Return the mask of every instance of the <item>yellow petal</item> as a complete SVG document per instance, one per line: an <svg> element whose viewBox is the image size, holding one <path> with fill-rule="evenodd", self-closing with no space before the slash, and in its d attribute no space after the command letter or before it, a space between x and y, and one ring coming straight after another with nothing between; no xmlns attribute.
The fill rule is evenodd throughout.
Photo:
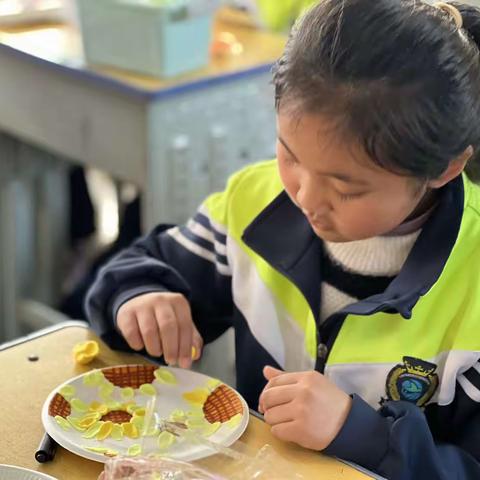
<svg viewBox="0 0 480 480"><path fill-rule="evenodd" d="M210 390L211 391L215 390L222 382L220 380L213 378L212 378L207 381L206 388Z"/></svg>
<svg viewBox="0 0 480 480"><path fill-rule="evenodd" d="M160 450L165 450L167 449L175 442L176 438L173 434L167 431L164 431L159 434L157 442L158 446Z"/></svg>
<svg viewBox="0 0 480 480"><path fill-rule="evenodd" d="M142 453L142 449L141 445L137 444L133 444L135 445L132 445L128 448L127 453L128 456L136 456Z"/></svg>
<svg viewBox="0 0 480 480"><path fill-rule="evenodd" d="M67 399L75 395L76 391L75 387L71 385L64 385L59 391L59 392L63 397Z"/></svg>
<svg viewBox="0 0 480 480"><path fill-rule="evenodd" d="M105 401L109 401L110 397L114 390L114 385L109 382L105 383L99 387L99 394L101 398Z"/></svg>
<svg viewBox="0 0 480 480"><path fill-rule="evenodd" d="M89 427L82 435L83 438L90 439L96 436L104 422L98 421Z"/></svg>
<svg viewBox="0 0 480 480"><path fill-rule="evenodd" d="M144 417L146 413L146 409L143 407L139 407L141 408L136 408L133 412L133 416L138 417Z"/></svg>
<svg viewBox="0 0 480 480"><path fill-rule="evenodd" d="M71 424L66 419L58 415L54 417L54 418L57 423L63 430L67 431L71 429Z"/></svg>
<svg viewBox="0 0 480 480"><path fill-rule="evenodd" d="M86 427L81 426L79 423L79 418L68 416L67 419L68 421L74 428L75 429L79 431L85 431L86 429Z"/></svg>
<svg viewBox="0 0 480 480"><path fill-rule="evenodd" d="M98 422L98 418L92 417L82 418L78 423L78 425L83 428L86 429L90 428L92 425Z"/></svg>
<svg viewBox="0 0 480 480"><path fill-rule="evenodd" d="M141 431L142 431L144 427L144 417L140 417L142 416L138 417L133 417L130 419L130 423L134 424L140 432Z"/></svg>
<svg viewBox="0 0 480 480"><path fill-rule="evenodd" d="M122 405L120 402L112 400L113 401L109 401L106 403L107 411L123 410L122 409Z"/></svg>
<svg viewBox="0 0 480 480"><path fill-rule="evenodd" d="M156 370L155 369L154 374L157 380L163 383L174 385L177 384L177 380L174 374L169 370L165 368L160 368Z"/></svg>
<svg viewBox="0 0 480 480"><path fill-rule="evenodd" d="M207 426L208 421L204 418L198 417L192 417L188 419L187 419L185 423L189 428L194 429L201 429Z"/></svg>
<svg viewBox="0 0 480 480"><path fill-rule="evenodd" d="M210 425L207 421L207 424L200 432L202 436L207 437L211 436L212 435L218 431L221 426L221 422L215 422L211 424Z"/></svg>
<svg viewBox="0 0 480 480"><path fill-rule="evenodd" d="M111 436L112 439L117 441L122 439L123 437L123 431L122 426L118 424L114 424L112 429Z"/></svg>
<svg viewBox="0 0 480 480"><path fill-rule="evenodd" d="M95 453L99 453L109 457L113 457L118 455L118 451L104 447L95 447L83 446L84 449Z"/></svg>
<svg viewBox="0 0 480 480"><path fill-rule="evenodd" d="M144 409L145 408L135 404L130 404L126 406L126 411L132 415L138 410L140 409Z"/></svg>
<svg viewBox="0 0 480 480"><path fill-rule="evenodd" d="M113 427L113 422L109 421L103 423L97 434L95 438L100 441L105 439L111 434Z"/></svg>
<svg viewBox="0 0 480 480"><path fill-rule="evenodd" d="M186 401L192 404L197 405L203 405L207 399L210 393L207 389L203 388L198 388L194 390L193 391L184 393L182 396Z"/></svg>
<svg viewBox="0 0 480 480"><path fill-rule="evenodd" d="M186 419L186 414L183 410L177 409L173 411L172 411L170 415L169 420L175 422L184 422Z"/></svg>
<svg viewBox="0 0 480 480"><path fill-rule="evenodd" d="M71 400L71 406L74 411L81 412L87 412L89 409L88 405L84 402L81 400L77 398L75 398Z"/></svg>
<svg viewBox="0 0 480 480"><path fill-rule="evenodd" d="M230 428L235 428L241 423L243 415L239 413L234 416L229 420L226 422L224 423Z"/></svg>
<svg viewBox="0 0 480 480"><path fill-rule="evenodd" d="M100 415L104 415L108 412L108 408L106 404L95 401L94 401L90 403L89 407L89 411L99 413Z"/></svg>
<svg viewBox="0 0 480 480"><path fill-rule="evenodd" d="M98 370L93 370L85 375L83 378L83 384L90 387L94 387L98 386L103 382L105 381L105 378L102 372Z"/></svg>
<svg viewBox="0 0 480 480"><path fill-rule="evenodd" d="M122 423L121 427L122 425L123 434L128 437L134 439L139 437L139 434L138 429L135 424L128 422L125 423Z"/></svg>
<svg viewBox="0 0 480 480"><path fill-rule="evenodd" d="M93 418L98 421L101 417L103 415L99 412L92 412L90 411L81 417L80 416L80 420L88 419Z"/></svg>
<svg viewBox="0 0 480 480"><path fill-rule="evenodd" d="M120 392L121 397L125 399L132 398L134 395L134 389L130 387L124 387L126 388L122 388Z"/></svg>
<svg viewBox="0 0 480 480"><path fill-rule="evenodd" d="M155 396L157 393L157 392L154 386L150 384L144 384L139 387L139 390L142 394L151 396Z"/></svg>

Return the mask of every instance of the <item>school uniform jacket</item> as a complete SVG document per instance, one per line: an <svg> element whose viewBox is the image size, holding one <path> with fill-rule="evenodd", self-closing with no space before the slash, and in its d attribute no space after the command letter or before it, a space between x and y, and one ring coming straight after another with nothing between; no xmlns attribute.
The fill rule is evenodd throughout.
<svg viewBox="0 0 480 480"><path fill-rule="evenodd" d="M317 369L353 397L353 405L344 427L325 452L362 465L391 479L480 479L480 190L463 175L442 188L439 204L425 225L401 271L384 292L353 304L336 313L320 324L319 319L322 276L322 242L314 233L305 217L284 192L274 162L265 162L245 168L230 179L225 191L211 195L201 206L193 218L183 226L168 228L161 226L121 253L102 269L87 298L86 307L90 322L103 339L113 347L128 348L115 327L116 312L123 303L140 294L157 291L181 292L189 299L195 323L207 343L232 326L235 330L237 388L253 409L265 384L261 369L267 364L289 371Z"/></svg>

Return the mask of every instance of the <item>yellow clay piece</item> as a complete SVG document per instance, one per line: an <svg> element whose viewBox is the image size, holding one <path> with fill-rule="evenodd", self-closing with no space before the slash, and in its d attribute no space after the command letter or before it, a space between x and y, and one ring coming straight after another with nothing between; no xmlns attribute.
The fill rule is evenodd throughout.
<svg viewBox="0 0 480 480"><path fill-rule="evenodd" d="M183 410L177 409L173 411L172 411L170 415L169 420L175 422L183 422L185 421L187 417L186 413Z"/></svg>
<svg viewBox="0 0 480 480"><path fill-rule="evenodd" d="M168 384L175 385L177 384L177 380L174 374L169 370L165 368L159 368L153 372L156 378L159 382Z"/></svg>
<svg viewBox="0 0 480 480"><path fill-rule="evenodd" d="M89 428L97 422L98 422L99 418L97 417L86 417L79 420L78 425L84 429L88 429Z"/></svg>
<svg viewBox="0 0 480 480"><path fill-rule="evenodd" d="M120 394L123 399L128 399L133 397L134 395L134 389L130 387L126 387L121 389Z"/></svg>
<svg viewBox="0 0 480 480"><path fill-rule="evenodd" d="M101 415L102 416L106 414L109 410L108 406L106 404L95 401L94 401L90 403L89 407L89 411L97 413Z"/></svg>
<svg viewBox="0 0 480 480"><path fill-rule="evenodd" d="M185 422L188 427L192 429L201 429L205 427L208 423L206 419L201 417L190 417Z"/></svg>
<svg viewBox="0 0 480 480"><path fill-rule="evenodd" d="M213 378L212 378L207 381L206 388L211 391L215 390L222 382L220 380Z"/></svg>
<svg viewBox="0 0 480 480"><path fill-rule="evenodd" d="M207 437L211 436L219 430L221 426L221 422L216 422L212 424L209 424L208 421L206 425L200 432L202 436Z"/></svg>
<svg viewBox="0 0 480 480"><path fill-rule="evenodd" d="M127 453L128 456L137 456L141 454L142 453L142 449L141 445L137 444L134 444L128 448Z"/></svg>
<svg viewBox="0 0 480 480"><path fill-rule="evenodd" d="M71 417L73 416L68 416L67 419L68 421L71 425L75 429L82 432L86 430L86 427L81 426L79 423L79 418Z"/></svg>
<svg viewBox="0 0 480 480"><path fill-rule="evenodd" d="M113 401L109 401L106 403L107 411L107 412L117 410L125 410L120 402L112 400Z"/></svg>
<svg viewBox="0 0 480 480"><path fill-rule="evenodd" d="M134 404L131 404L126 406L126 411L132 415L138 410L142 410L141 409L145 410L144 407L142 407L138 405Z"/></svg>
<svg viewBox="0 0 480 480"><path fill-rule="evenodd" d="M123 434L128 437L134 439L139 437L139 433L138 429L135 424L128 422L125 423L122 423L121 427L122 425Z"/></svg>
<svg viewBox="0 0 480 480"><path fill-rule="evenodd" d="M203 388L198 388L194 390L189 392L184 393L182 396L185 400L191 404L196 405L203 405L207 399L210 393L207 389Z"/></svg>
<svg viewBox="0 0 480 480"><path fill-rule="evenodd" d="M97 342L92 340L81 342L76 344L73 349L73 356L76 363L80 364L85 365L89 363L98 355L99 351L99 346Z"/></svg>
<svg viewBox="0 0 480 480"><path fill-rule="evenodd" d="M122 439L124 435L123 434L123 430L120 424L114 424L110 435L113 440L117 440L117 441Z"/></svg>
<svg viewBox="0 0 480 480"><path fill-rule="evenodd" d="M141 431L144 429L144 417L140 417L142 416L138 417L133 417L130 419L130 423L134 424L137 428L140 432Z"/></svg>
<svg viewBox="0 0 480 480"><path fill-rule="evenodd" d="M171 433L167 431L164 431L159 434L157 442L158 446L160 450L165 450L169 448L176 441L176 437Z"/></svg>
<svg viewBox="0 0 480 480"><path fill-rule="evenodd" d="M71 406L74 411L83 413L88 411L89 407L86 403L81 400L77 398L75 398L71 400Z"/></svg>
<svg viewBox="0 0 480 480"><path fill-rule="evenodd" d="M146 409L143 407L142 407L135 409L133 412L133 416L136 417L144 417L146 413Z"/></svg>
<svg viewBox="0 0 480 480"><path fill-rule="evenodd" d="M103 415L99 412L91 412L91 411L80 417L80 420L88 419L93 418L96 420L100 420L100 419L102 416Z"/></svg>
<svg viewBox="0 0 480 480"><path fill-rule="evenodd" d="M92 387L96 387L100 385L101 383L105 381L105 378L102 372L98 370L93 370L85 375L83 378L83 384L86 386Z"/></svg>
<svg viewBox="0 0 480 480"><path fill-rule="evenodd" d="M196 359L197 355L197 350L195 346L192 346L191 351L191 357L193 360Z"/></svg>
<svg viewBox="0 0 480 480"><path fill-rule="evenodd" d="M242 418L242 414L239 413L234 416L229 420L226 422L224 423L230 428L236 428L241 422Z"/></svg>
<svg viewBox="0 0 480 480"><path fill-rule="evenodd" d="M102 454L106 456L111 457L117 456L119 452L115 450L106 448L104 447L94 447L84 446L83 448L86 450L96 453Z"/></svg>
<svg viewBox="0 0 480 480"><path fill-rule="evenodd" d="M104 422L100 421L98 421L88 428L82 435L83 438L90 439L96 436L98 433Z"/></svg>
<svg viewBox="0 0 480 480"><path fill-rule="evenodd" d="M157 392L154 386L150 384L144 384L139 387L139 390L142 394L150 396L154 396L158 393Z"/></svg>
<svg viewBox="0 0 480 480"><path fill-rule="evenodd" d="M99 394L101 398L105 401L111 400L110 399L110 397L114 390L114 385L109 382L106 382L100 386L99 389Z"/></svg>
<svg viewBox="0 0 480 480"><path fill-rule="evenodd" d="M113 427L113 422L109 421L103 423L96 436L95 437L96 439L101 441L107 438L111 434Z"/></svg>
<svg viewBox="0 0 480 480"><path fill-rule="evenodd" d="M54 417L54 418L57 423L63 430L67 431L71 429L71 425L66 419L58 415Z"/></svg>
<svg viewBox="0 0 480 480"><path fill-rule="evenodd" d="M75 395L76 391L75 387L71 385L64 385L59 391L60 395L61 395L66 399L68 399Z"/></svg>

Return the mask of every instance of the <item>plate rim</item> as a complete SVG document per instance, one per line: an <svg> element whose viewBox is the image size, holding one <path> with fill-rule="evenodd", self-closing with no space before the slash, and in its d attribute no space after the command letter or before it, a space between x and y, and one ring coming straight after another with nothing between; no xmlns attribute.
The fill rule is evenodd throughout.
<svg viewBox="0 0 480 480"><path fill-rule="evenodd" d="M39 476L39 479L44 480L58 480L57 478L49 475L42 472L38 472L38 471L15 465L7 464L0 464L0 472L1 474L2 468L8 470L13 471L30 473Z"/></svg>
<svg viewBox="0 0 480 480"><path fill-rule="evenodd" d="M57 435L57 431L50 429L50 416L48 412L50 403L55 394L65 385L73 382L91 372L95 370L101 371L109 368L113 368L129 367L139 365L152 365L158 368L167 368L173 370L185 371L186 370L178 367L173 367L148 363L144 364L140 363L135 363L131 364L125 364L109 365L99 368L95 368L70 378L53 388L44 402L41 413L41 421L46 433L60 446L70 452L80 457L100 463L106 463L110 457L104 455L79 448L77 449L82 452L81 454L66 447ZM221 444L222 446L228 447L238 441L248 427L250 416L249 406L241 394L234 388L219 379L212 377L201 372L197 372L193 370L187 370L190 372L203 377L207 380L212 379L219 380L221 384L225 385L233 390L241 401L244 412L243 418L238 430L238 435L234 436L232 440ZM196 456L186 459L181 460L190 462L206 458L215 454L211 453L204 456Z"/></svg>

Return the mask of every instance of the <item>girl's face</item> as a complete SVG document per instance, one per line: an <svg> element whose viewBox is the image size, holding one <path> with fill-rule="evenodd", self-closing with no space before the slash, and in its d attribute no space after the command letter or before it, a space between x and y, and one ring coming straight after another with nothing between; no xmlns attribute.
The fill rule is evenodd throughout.
<svg viewBox="0 0 480 480"><path fill-rule="evenodd" d="M305 114L299 119L293 119L285 113L279 113L277 120L278 135L277 148L278 168L285 189L292 200L304 213L316 234L325 241L338 242L345 242L369 238L390 232L407 219L417 207L425 192L417 180L391 173L374 164L361 149L337 137L328 122L322 116Z"/></svg>

